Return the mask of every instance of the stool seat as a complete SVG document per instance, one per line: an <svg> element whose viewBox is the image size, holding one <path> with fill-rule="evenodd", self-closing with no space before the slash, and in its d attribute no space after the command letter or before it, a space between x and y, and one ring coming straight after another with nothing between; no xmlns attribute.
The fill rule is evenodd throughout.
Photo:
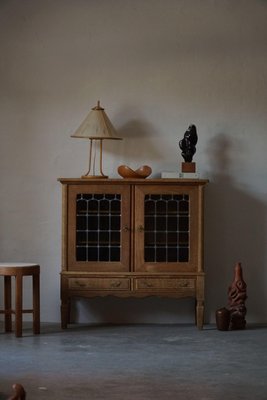
<svg viewBox="0 0 267 400"><path fill-rule="evenodd" d="M0 267L6 268L4 267L10 268L15 267L19 268L20 267L27 267L38 266L38 264L32 263L13 263L15 262L10 263L4 262L6 263L0 263Z"/></svg>
<svg viewBox="0 0 267 400"><path fill-rule="evenodd" d="M12 332L12 314L15 314L15 333L17 337L22 336L22 313L33 313L33 330L34 334L40 334L40 267L38 264L30 263L16 263L12 262L6 263L0 263L0 276L4 276L4 310L0 310L0 314L5 314L5 332ZM23 276L32 276L32 294L33 292L32 300L33 304L32 309L23 309ZM15 276L15 309L12 308L12 291L11 278Z"/></svg>

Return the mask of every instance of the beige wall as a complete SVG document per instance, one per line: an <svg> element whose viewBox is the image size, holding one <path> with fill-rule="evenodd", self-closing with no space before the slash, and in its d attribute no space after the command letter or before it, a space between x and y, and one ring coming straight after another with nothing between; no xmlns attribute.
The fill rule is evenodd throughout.
<svg viewBox="0 0 267 400"><path fill-rule="evenodd" d="M42 321L59 321L59 300L61 194L57 177L78 177L87 169L88 148L84 141L69 138L91 108L100 99L114 125L125 139L121 143L105 143L104 170L112 177L117 177L116 166L125 163L135 168L143 164L152 165L154 177L167 170L179 171L181 159L178 143L190 123L197 124L199 139L195 160L201 176L210 179L206 200L206 229L205 260L207 276L206 295L206 321L214 321L214 311L227 303L227 288L232 279L233 268L236 261L242 262L248 287L248 322L267 322L267 248L266 244L267 172L266 156L267 148L267 2L262 0L194 0L23 0L2 0L0 4L0 102L1 124L0 175L1 181L0 204L0 252L2 261L36 261L42 265ZM192 322L193 303L189 300L178 301L153 299L140 300L96 299L90 305L82 301L77 303L76 310L79 321Z"/></svg>

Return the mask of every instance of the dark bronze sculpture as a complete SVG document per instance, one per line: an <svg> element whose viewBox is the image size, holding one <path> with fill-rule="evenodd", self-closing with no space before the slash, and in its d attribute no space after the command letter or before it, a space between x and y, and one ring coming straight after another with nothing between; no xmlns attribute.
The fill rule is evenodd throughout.
<svg viewBox="0 0 267 400"><path fill-rule="evenodd" d="M231 285L228 290L228 296L230 315L230 329L234 330L237 329L245 329L246 323L245 317L247 310L246 311L245 301L247 298L247 294L246 292L247 286L243 279L242 269L240 261L235 265L235 272L234 279Z"/></svg>
<svg viewBox="0 0 267 400"><path fill-rule="evenodd" d="M179 142L179 146L182 151L182 157L184 158L185 162L192 162L193 157L196 151L196 146L198 139L196 127L195 125L191 124L188 128L184 135L184 138Z"/></svg>

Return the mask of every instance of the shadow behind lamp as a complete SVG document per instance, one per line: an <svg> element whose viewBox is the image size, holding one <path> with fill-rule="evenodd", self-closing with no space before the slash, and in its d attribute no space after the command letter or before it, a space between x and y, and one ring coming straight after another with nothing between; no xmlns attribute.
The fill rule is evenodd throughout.
<svg viewBox="0 0 267 400"><path fill-rule="evenodd" d="M89 139L90 143L89 152L89 168L87 173L81 177L87 179L94 178L108 178L108 176L103 173L102 166L102 154L103 140L109 139L110 140L122 140L122 138L118 137L116 131L104 110L105 109L100 106L100 102L98 101L97 105L91 110L85 119L79 127L71 137L76 138L82 138Z"/></svg>

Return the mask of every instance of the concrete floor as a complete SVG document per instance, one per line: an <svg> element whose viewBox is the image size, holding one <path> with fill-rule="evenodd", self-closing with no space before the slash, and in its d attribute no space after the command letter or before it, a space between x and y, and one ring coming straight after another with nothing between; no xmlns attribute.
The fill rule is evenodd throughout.
<svg viewBox="0 0 267 400"><path fill-rule="evenodd" d="M115 326L73 326L63 331L56 325L42 325L42 334L34 337L29 329L25 330L23 338L15 338L13 333L5 334L1 329L0 338L0 400L6 399L12 391L11 387L14 382L23 384L27 393L27 400L99 399L130 400L178 400L233 400L267 400L267 326L249 326L244 331L219 331L213 326L205 326L204 330L199 331L192 325L137 325Z"/></svg>

